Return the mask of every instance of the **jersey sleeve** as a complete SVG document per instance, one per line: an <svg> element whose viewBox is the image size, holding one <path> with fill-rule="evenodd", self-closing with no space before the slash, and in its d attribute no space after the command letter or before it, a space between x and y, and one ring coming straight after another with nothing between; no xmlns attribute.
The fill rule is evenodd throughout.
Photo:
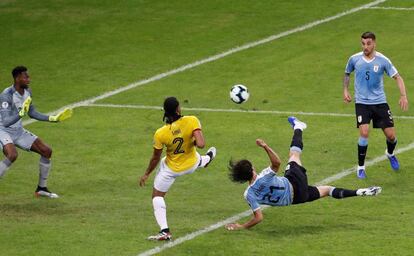
<svg viewBox="0 0 414 256"><path fill-rule="evenodd" d="M201 130L201 124L198 118L194 116L192 116L191 120L192 126L193 131L197 130Z"/></svg>
<svg viewBox="0 0 414 256"><path fill-rule="evenodd" d="M161 140L161 136L159 132L158 131L154 134L153 141L153 147L156 149L163 149L163 144Z"/></svg>
<svg viewBox="0 0 414 256"><path fill-rule="evenodd" d="M273 176L277 175L276 174L271 168L270 166L266 168L261 171L259 175L261 177L269 174Z"/></svg>
<svg viewBox="0 0 414 256"><path fill-rule="evenodd" d="M260 205L254 197L247 192L245 196L245 198L246 200L253 212L259 209L260 209Z"/></svg>
<svg viewBox="0 0 414 256"><path fill-rule="evenodd" d="M394 66L391 61L387 59L385 63L385 70L386 74L390 77L393 77L398 74L398 72L396 68Z"/></svg>
<svg viewBox="0 0 414 256"><path fill-rule="evenodd" d="M352 57L350 57L346 65L345 69L345 73L349 74L353 72L355 68L354 58Z"/></svg>
<svg viewBox="0 0 414 256"><path fill-rule="evenodd" d="M41 113L37 111L34 105L32 104L31 103L28 114L29 116L30 117L39 121L49 121L49 116Z"/></svg>

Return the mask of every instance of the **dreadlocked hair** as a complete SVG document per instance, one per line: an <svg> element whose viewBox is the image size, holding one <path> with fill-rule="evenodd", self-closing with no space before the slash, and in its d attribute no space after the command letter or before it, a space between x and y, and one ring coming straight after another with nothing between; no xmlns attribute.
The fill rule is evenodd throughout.
<svg viewBox="0 0 414 256"><path fill-rule="evenodd" d="M233 182L244 183L251 180L253 176L253 167L251 162L245 159L237 161L233 161L231 160L230 159L228 168L230 172L229 173L229 177Z"/></svg>
<svg viewBox="0 0 414 256"><path fill-rule="evenodd" d="M164 113L163 120L164 121L169 124L170 124L177 120L181 117L181 115L177 114L177 109L179 105L179 101L174 97L169 97L165 99L163 109L164 109Z"/></svg>

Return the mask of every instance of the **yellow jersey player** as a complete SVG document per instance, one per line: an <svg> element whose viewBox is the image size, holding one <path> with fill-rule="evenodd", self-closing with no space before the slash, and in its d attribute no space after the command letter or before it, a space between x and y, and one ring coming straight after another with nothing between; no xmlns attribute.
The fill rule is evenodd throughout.
<svg viewBox="0 0 414 256"><path fill-rule="evenodd" d="M144 186L146 181L161 160L161 162L157 173L154 182L152 197L155 218L160 228L160 232L153 236L148 237L149 240L163 241L173 239L168 227L166 213L166 205L164 199L167 192L177 177L192 173L199 168L206 167L213 160L216 155L216 148L212 147L208 149L206 155L202 156L196 151L196 148L204 148L205 142L200 123L196 116L182 116L179 101L174 97L165 98L164 105L164 116L163 120L167 123L155 132L153 148L153 154L144 175L140 178L139 182L140 186ZM162 152L164 147L166 147L166 156L161 159Z"/></svg>

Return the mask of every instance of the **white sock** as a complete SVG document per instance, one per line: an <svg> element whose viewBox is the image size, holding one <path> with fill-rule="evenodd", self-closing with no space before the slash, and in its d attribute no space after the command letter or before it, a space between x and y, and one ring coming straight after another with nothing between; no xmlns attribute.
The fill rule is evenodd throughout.
<svg viewBox="0 0 414 256"><path fill-rule="evenodd" d="M153 202L154 214L157 222L160 227L160 230L167 229L168 227L166 213L166 205L163 197L160 197L158 196L153 198Z"/></svg>
<svg viewBox="0 0 414 256"><path fill-rule="evenodd" d="M0 178L4 175L7 170L8 170L12 163L8 158L5 158L4 160L0 162Z"/></svg>
<svg viewBox="0 0 414 256"><path fill-rule="evenodd" d="M211 160L210 156L206 155L202 156L201 155L200 163L199 167L205 167Z"/></svg>
<svg viewBox="0 0 414 256"><path fill-rule="evenodd" d="M47 180L51 167L51 163L49 159L42 157L41 156L39 163L39 181L38 185L41 187L47 187Z"/></svg>
<svg viewBox="0 0 414 256"><path fill-rule="evenodd" d="M332 193L335 188L336 187L332 187L332 185L329 191L329 196L332 197Z"/></svg>

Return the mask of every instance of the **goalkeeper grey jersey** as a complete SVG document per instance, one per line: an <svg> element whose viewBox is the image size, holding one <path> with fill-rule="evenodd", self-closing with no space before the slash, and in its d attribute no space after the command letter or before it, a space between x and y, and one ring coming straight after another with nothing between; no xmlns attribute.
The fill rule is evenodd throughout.
<svg viewBox="0 0 414 256"><path fill-rule="evenodd" d="M16 132L23 129L22 121L19 115L19 112L22 107L23 103L27 97L31 96L31 92L30 89L25 89L23 95L16 91L13 85L4 90L0 95L0 129L9 132ZM30 108L28 113L29 117L36 119L40 121L48 121L48 116L37 112L33 104L31 104Z"/></svg>

